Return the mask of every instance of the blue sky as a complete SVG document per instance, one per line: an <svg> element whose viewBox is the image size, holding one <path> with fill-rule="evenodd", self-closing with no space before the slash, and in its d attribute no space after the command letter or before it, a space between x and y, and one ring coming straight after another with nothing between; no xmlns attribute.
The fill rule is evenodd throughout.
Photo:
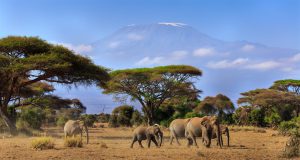
<svg viewBox="0 0 300 160"><path fill-rule="evenodd" d="M300 1L296 0L147 0L74 0L28 0L24 1L8 0L1 0L0 11L0 37L11 35L28 35L39 36L47 40L78 44L85 43L90 43L100 39L121 27L130 24L144 24L169 21L172 22L180 22L188 24L207 34L220 39L233 41L238 40L247 40L280 47L295 48L300 49Z"/></svg>
<svg viewBox="0 0 300 160"><path fill-rule="evenodd" d="M279 60L274 57L257 54L260 58L249 54L242 55L236 53L222 59L218 58L202 57L203 65L197 67L204 69L203 84L199 88L204 90L204 96L220 93L228 94L235 102L240 92L259 87L268 87L275 80L279 78L297 78L300 59L300 36L300 0L294 0L146 0L40 0L28 0L24 1L10 0L0 0L0 38L10 35L37 36L49 41L62 44L80 53L91 52L91 44L108 36L123 27L132 24L151 24L161 22L178 22L187 24L199 31L215 38L226 41L236 41L245 40L279 48L287 48L299 50L284 57L282 55ZM100 91L94 88L71 90L59 87L56 93L60 96L71 98L80 98L88 107L88 113L96 113L102 110L101 106L111 107L116 105L109 96L101 96ZM155 65L163 65L167 55L153 55L149 54L139 58L143 62ZM103 60L99 61L92 59L100 65L119 67L117 62ZM197 63L183 57L182 61L176 62L193 65ZM204 48L199 51L217 55L209 48ZM182 55L193 55L187 51L176 51ZM246 48L253 50L253 44L245 44ZM244 76L249 70L251 68L251 75ZM293 71L293 75L287 72L282 70ZM284 64L291 61L291 65Z"/></svg>

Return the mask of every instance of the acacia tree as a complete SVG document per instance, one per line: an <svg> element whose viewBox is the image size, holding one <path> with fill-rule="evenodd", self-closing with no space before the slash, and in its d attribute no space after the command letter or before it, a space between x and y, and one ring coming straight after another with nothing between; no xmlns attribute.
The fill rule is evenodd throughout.
<svg viewBox="0 0 300 160"><path fill-rule="evenodd" d="M21 96L19 91L37 82L51 82L65 84L69 84L80 85L78 84L90 85L95 83L102 84L109 79L108 70L105 68L93 64L91 60L87 58L74 53L74 52L62 46L50 44L36 37L26 37L11 36L0 39L0 114L1 117L9 128L12 134L16 134L16 127L11 121L8 113L7 112L7 108L10 103Z"/></svg>
<svg viewBox="0 0 300 160"><path fill-rule="evenodd" d="M199 92L193 84L192 79L202 75L201 71L195 67L183 65L172 65L168 66L163 66L151 68L144 68L130 69L120 70L114 71L110 73L111 79L106 83L104 87L105 89L104 93L109 94L115 94L116 97L125 97L129 95L133 100L137 100L142 106L142 110L150 126L156 119L155 112L162 103L167 100L181 97L189 97L189 95L194 95Z"/></svg>
<svg viewBox="0 0 300 160"><path fill-rule="evenodd" d="M205 114L210 114L208 115L214 114L218 114L219 118L220 117L225 113L232 113L234 110L235 109L233 104L231 100L226 96L222 94L219 94L214 97L210 96L205 97L203 101L201 101L201 103L195 109L196 112L200 112L199 111Z"/></svg>
<svg viewBox="0 0 300 160"><path fill-rule="evenodd" d="M251 107L255 108L259 108L263 109L266 113L267 114L271 114L274 110L280 114L281 114L282 119L286 119L285 116L287 116L285 112L289 110L290 106L295 111L297 116L299 115L300 105L300 98L296 94L289 92L285 92L277 90L271 89L256 89L258 90L254 90L242 93L243 97L242 97L238 100L238 104L246 105L251 104Z"/></svg>
<svg viewBox="0 0 300 160"><path fill-rule="evenodd" d="M284 79L286 80L281 80L275 81L271 87L269 88L285 92L289 92L295 94L296 97L293 98L298 99L300 99L300 80L290 79ZM299 116L300 110L300 104L296 102L295 107L296 116Z"/></svg>

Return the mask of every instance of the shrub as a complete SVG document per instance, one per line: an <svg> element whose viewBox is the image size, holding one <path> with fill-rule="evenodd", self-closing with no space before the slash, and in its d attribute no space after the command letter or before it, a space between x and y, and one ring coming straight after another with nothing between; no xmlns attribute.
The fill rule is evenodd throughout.
<svg viewBox="0 0 300 160"><path fill-rule="evenodd" d="M264 112L260 109L255 109L251 111L250 114L250 121L253 125L260 126L264 126L265 122L264 121Z"/></svg>
<svg viewBox="0 0 300 160"><path fill-rule="evenodd" d="M56 122L56 125L62 127L63 127L68 120L69 119L63 116L61 116L59 117L58 118Z"/></svg>
<svg viewBox="0 0 300 160"><path fill-rule="evenodd" d="M31 146L35 149L40 150L49 149L53 149L54 147L54 140L50 137L40 137L35 139L31 142Z"/></svg>
<svg viewBox="0 0 300 160"><path fill-rule="evenodd" d="M279 129L279 133L285 135L290 135L298 131L300 127L300 117L294 117L293 119L289 121L285 121L281 122L278 128Z"/></svg>
<svg viewBox="0 0 300 160"><path fill-rule="evenodd" d="M67 137L64 141L64 145L67 147L82 147L83 145L81 138L79 136L75 136L73 137Z"/></svg>
<svg viewBox="0 0 300 160"><path fill-rule="evenodd" d="M281 119L281 118L279 114L277 113L273 113L269 116L266 116L264 119L266 123L270 124L271 127L278 127L279 123L280 125Z"/></svg>
<svg viewBox="0 0 300 160"><path fill-rule="evenodd" d="M109 125L107 126L112 127L114 128L119 126L117 119L117 116L115 115L111 115L109 121Z"/></svg>
<svg viewBox="0 0 300 160"><path fill-rule="evenodd" d="M189 112L185 114L184 118L188 118L199 117L203 117L203 115L193 112Z"/></svg>
<svg viewBox="0 0 300 160"><path fill-rule="evenodd" d="M283 157L288 158L298 157L300 152L299 153L300 141L300 136L298 132L294 132L296 133L293 133L289 140L287 142L283 153Z"/></svg>
<svg viewBox="0 0 300 160"><path fill-rule="evenodd" d="M143 117L141 113L137 110L134 110L133 115L132 113L131 121L130 119L131 124L137 126L142 124L143 122Z"/></svg>
<svg viewBox="0 0 300 160"><path fill-rule="evenodd" d="M84 115L83 115L79 118L82 120L83 120L88 127L92 127L95 121L96 123L97 119L97 116L92 114L86 114Z"/></svg>
<svg viewBox="0 0 300 160"><path fill-rule="evenodd" d="M22 109L21 113L20 113L18 121L23 121L25 124L25 121L28 125L28 127L35 129L40 129L41 126L45 117L45 114L42 109L37 107L32 107L34 108L26 108Z"/></svg>

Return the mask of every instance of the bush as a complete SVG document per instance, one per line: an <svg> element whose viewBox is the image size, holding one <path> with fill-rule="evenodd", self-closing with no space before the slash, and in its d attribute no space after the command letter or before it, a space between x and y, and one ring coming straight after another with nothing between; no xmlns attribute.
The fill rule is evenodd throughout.
<svg viewBox="0 0 300 160"><path fill-rule="evenodd" d="M290 135L294 132L298 130L299 130L300 126L300 117L296 117L291 120L289 121L284 121L280 123L279 128L279 132L284 135Z"/></svg>
<svg viewBox="0 0 300 160"><path fill-rule="evenodd" d="M19 119L16 121L23 121L25 124L25 121L28 125L28 127L35 129L40 129L41 126L45 117L45 114L42 109L37 107L32 107L34 108L28 108L22 109L21 114L20 112Z"/></svg>
<svg viewBox="0 0 300 160"><path fill-rule="evenodd" d="M111 115L110 117L108 126L111 127L116 128L114 127L119 127L118 120L117 121L117 116L115 115Z"/></svg>
<svg viewBox="0 0 300 160"><path fill-rule="evenodd" d="M64 141L65 148L66 147L77 147L81 148L83 145L81 138L79 136L76 136L72 137L67 137Z"/></svg>
<svg viewBox="0 0 300 160"><path fill-rule="evenodd" d="M95 121L96 123L97 119L97 116L92 114L86 114L84 115L83 115L79 118L82 120L83 120L88 127L92 127Z"/></svg>
<svg viewBox="0 0 300 160"><path fill-rule="evenodd" d="M40 150L49 149L53 149L54 147L54 140L50 137L40 137L35 139L31 142L31 146L35 149Z"/></svg>
<svg viewBox="0 0 300 160"><path fill-rule="evenodd" d="M63 116L62 116L58 117L58 118L56 122L56 125L60 127L64 127L65 124L68 120L69 119Z"/></svg>
<svg viewBox="0 0 300 160"><path fill-rule="evenodd" d="M269 124L270 124L271 127L278 127L279 123L280 125L281 119L281 118L279 114L277 113L272 113L271 115L264 118L265 122Z"/></svg>
<svg viewBox="0 0 300 160"><path fill-rule="evenodd" d="M184 118L188 118L199 117L203 117L203 115L193 112L189 112L185 114Z"/></svg>
<svg viewBox="0 0 300 160"><path fill-rule="evenodd" d="M300 136L298 132L295 132L290 138L287 142L284 150L283 157L288 158L298 157L300 152L299 153L300 141Z"/></svg>
<svg viewBox="0 0 300 160"><path fill-rule="evenodd" d="M143 117L141 113L137 110L135 110L132 115L131 120L130 119L131 124L137 126L142 124L143 122Z"/></svg>
<svg viewBox="0 0 300 160"><path fill-rule="evenodd" d="M256 126L263 126L265 125L264 118L264 112L260 109L255 109L251 111L250 114L250 123Z"/></svg>

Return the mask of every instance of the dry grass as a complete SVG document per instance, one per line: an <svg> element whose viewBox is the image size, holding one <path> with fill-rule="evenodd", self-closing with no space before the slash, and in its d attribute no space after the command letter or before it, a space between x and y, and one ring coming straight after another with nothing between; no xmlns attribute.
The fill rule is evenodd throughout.
<svg viewBox="0 0 300 160"><path fill-rule="evenodd" d="M54 141L53 138L49 137L41 137L37 138L34 138L36 139L32 140L31 144L32 148L36 149L37 150L53 149L55 144L54 145Z"/></svg>
<svg viewBox="0 0 300 160"><path fill-rule="evenodd" d="M288 138L280 135L276 136L271 135L278 133L273 130L265 129L265 133L241 130L237 132L231 132L230 143L230 147L225 146L221 149L216 145L216 141L214 139L210 148L207 148L203 146L200 139L196 139L200 148L193 147L187 148L185 139L180 139L181 146L177 146L176 142L171 145L169 143L169 133L166 129L164 132L165 137L161 148L156 148L152 143L151 148L148 149L145 141L142 142L145 148L140 148L137 142L133 145L133 150L130 146L132 135L132 128L90 128L90 143L81 148L72 148L64 146L64 140L61 138L63 135L62 129L53 128L48 130L49 135L54 134L56 135L55 142L55 150L35 151L31 149L30 143L33 138L19 137L0 139L0 159L52 159L77 160L81 159L90 160L98 159L103 160L127 159L150 160L162 159L167 160L174 160L189 159L193 160L216 159L253 159L267 159L271 160L278 159L285 159L281 156Z"/></svg>
<svg viewBox="0 0 300 160"><path fill-rule="evenodd" d="M79 147L79 148L83 147L82 139L78 136L74 136L76 137L67 137L64 141L64 146L67 147Z"/></svg>

